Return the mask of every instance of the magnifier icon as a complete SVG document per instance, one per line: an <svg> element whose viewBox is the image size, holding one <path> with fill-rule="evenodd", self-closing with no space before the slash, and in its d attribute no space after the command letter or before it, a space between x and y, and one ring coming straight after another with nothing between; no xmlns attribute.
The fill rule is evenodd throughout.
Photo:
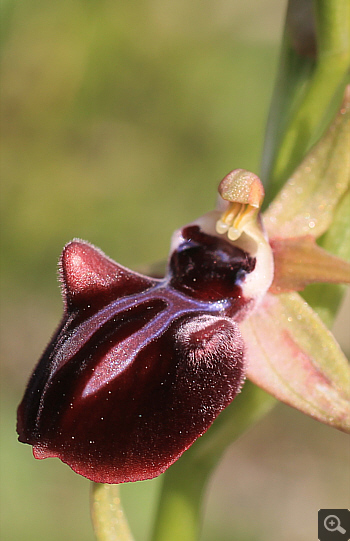
<svg viewBox="0 0 350 541"><path fill-rule="evenodd" d="M341 533L341 534L345 534L346 530L342 527L341 528L340 519L335 515L328 515L324 520L324 526L328 531L332 532L337 531Z"/></svg>

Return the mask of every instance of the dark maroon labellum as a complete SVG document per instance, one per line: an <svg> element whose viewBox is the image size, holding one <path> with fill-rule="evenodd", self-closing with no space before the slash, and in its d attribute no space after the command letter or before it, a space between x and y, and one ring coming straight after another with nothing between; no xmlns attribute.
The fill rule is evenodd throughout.
<svg viewBox="0 0 350 541"><path fill-rule="evenodd" d="M244 346L235 318L245 303L241 287L246 275L254 271L255 259L222 237L207 235L195 224L182 230L182 240L171 255L167 275L163 280L149 278L130 271L114 262L88 243L76 240L66 246L61 257L61 273L65 303L65 313L61 324L34 371L18 411L18 431L20 441L34 445L34 453L37 458L57 456L77 472L97 482L117 483L151 478L160 474L182 454L210 425L216 417L233 399L241 387L244 377Z"/></svg>

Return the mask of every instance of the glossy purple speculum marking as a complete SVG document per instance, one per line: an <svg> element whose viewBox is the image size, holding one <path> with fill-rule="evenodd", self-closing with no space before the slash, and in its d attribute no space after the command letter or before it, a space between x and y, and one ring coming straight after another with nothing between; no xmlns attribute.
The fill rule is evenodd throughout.
<svg viewBox="0 0 350 541"><path fill-rule="evenodd" d="M252 272L255 267L255 259L240 249L234 246L223 238L209 235L201 231L198 225L192 225L183 229L182 234L184 241L171 256L170 263L170 284L174 287L192 297L207 303L208 309L215 310L215 302L224 301L224 313L233 316L244 302L240 285L244 278L245 274Z"/></svg>
<svg viewBox="0 0 350 541"><path fill-rule="evenodd" d="M233 399L241 387L244 379L244 346L237 323L243 308L253 300L244 296L245 279L256 269L256 257L237 246L223 235L209 233L194 223L179 231L172 249L165 278L160 280L134 273L112 261L96 248L82 241L74 241L65 247L61 260L61 274L65 304L65 313L61 324L34 371L18 411L18 431L20 441L33 445L36 458L57 456L80 474L99 482L116 483L150 478L160 474L171 464L201 435L206 431L216 417Z"/></svg>

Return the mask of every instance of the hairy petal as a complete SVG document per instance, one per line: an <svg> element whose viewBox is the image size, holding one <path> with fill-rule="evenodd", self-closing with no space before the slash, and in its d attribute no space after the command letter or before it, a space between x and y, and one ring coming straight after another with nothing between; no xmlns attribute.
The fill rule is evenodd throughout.
<svg viewBox="0 0 350 541"><path fill-rule="evenodd" d="M247 347L247 356L248 360L247 375L250 380L283 402L294 407L320 421L338 428L346 432L350 431L350 371L348 362L331 334L304 300L296 293L286 293L278 296L267 294L259 309L240 325L241 332Z"/></svg>
<svg viewBox="0 0 350 541"><path fill-rule="evenodd" d="M147 277L130 270L118 264L108 257L99 249L87 242L79 239L75 239L65 246L59 262L59 271L65 308L69 311L74 311L79 309L86 310L94 303L95 308L105 305L121 296L139 293L146 290L155 285L156 280Z"/></svg>

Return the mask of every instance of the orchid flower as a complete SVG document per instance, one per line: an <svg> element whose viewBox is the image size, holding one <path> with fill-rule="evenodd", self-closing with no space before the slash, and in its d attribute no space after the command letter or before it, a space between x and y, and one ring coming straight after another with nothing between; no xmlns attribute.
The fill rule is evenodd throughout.
<svg viewBox="0 0 350 541"><path fill-rule="evenodd" d="M60 275L65 309L62 321L34 371L18 411L19 441L33 445L35 458L58 457L81 475L101 483L117 483L153 478L163 472L206 431L216 418L241 390L246 377L282 401L321 421L345 431L350 431L350 373L347 361L327 328L297 292L314 282L350 283L350 264L318 247L315 240L328 229L341 199L349 188L350 166L348 153L344 146L344 138L349 137L350 103L349 91L338 115L326 134L307 156L263 215L260 211L264 195L262 183L256 175L241 169L234 170L220 182L217 208L175 232L172 239L165 278L148 277L122 267L86 241L74 240L64 248L60 261Z"/></svg>

